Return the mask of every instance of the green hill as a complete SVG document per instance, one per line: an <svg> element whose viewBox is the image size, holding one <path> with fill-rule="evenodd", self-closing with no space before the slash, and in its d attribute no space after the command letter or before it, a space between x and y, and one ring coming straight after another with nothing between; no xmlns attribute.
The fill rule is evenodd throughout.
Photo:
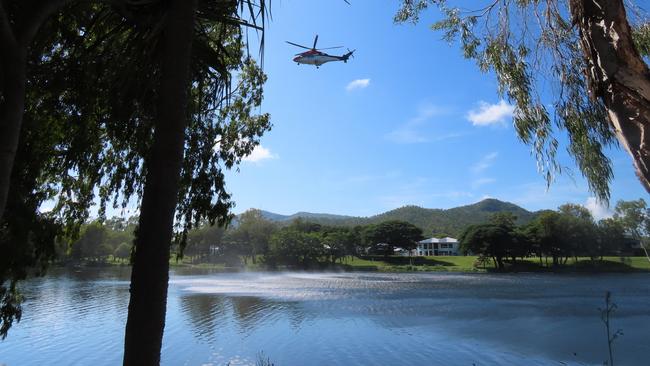
<svg viewBox="0 0 650 366"><path fill-rule="evenodd" d="M456 237L469 225L487 222L490 216L498 212L509 212L517 216L519 224L528 223L536 214L510 202L505 202L495 199L486 199L473 204L449 209L430 209L417 206L406 206L369 217L357 217L327 214L322 214L302 212L291 215L281 215L263 211L264 216L269 220L286 223L298 218L326 225L347 226L371 224L389 220L400 220L409 222L423 229L425 236L433 235L438 236L448 235Z"/></svg>

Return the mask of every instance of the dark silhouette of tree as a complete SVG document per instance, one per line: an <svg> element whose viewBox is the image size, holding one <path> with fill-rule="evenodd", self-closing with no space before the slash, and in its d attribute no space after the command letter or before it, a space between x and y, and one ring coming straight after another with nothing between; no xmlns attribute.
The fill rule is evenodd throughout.
<svg viewBox="0 0 650 366"><path fill-rule="evenodd" d="M38 221L37 207L47 198L56 197L57 203L50 217L58 218L58 223L77 227L84 222L97 189L100 199L100 214L105 213L106 203L125 205L132 196L143 196L145 192L170 192L180 231L185 232L202 221L225 223L229 219L230 197L225 191L223 169L232 168L257 145L258 139L270 126L267 115L254 116L254 109L261 103L264 75L254 62L246 61L244 27L264 28L246 20L240 15L250 10L252 18L265 15L264 2L243 1L221 2L203 0L191 14L199 20L190 26L192 51L182 62L188 63L185 87L179 88L163 84L180 80L177 73L164 73L164 61L170 59L171 50L165 55L164 29L179 17L167 16L170 4L160 1L136 2L66 2L71 6L61 15L47 21L48 32L40 32L29 50L28 60L38 60L28 68L27 78L34 86L28 89L25 117L29 117L30 125L22 129L21 146L33 146L21 160L13 187L25 191L26 200L17 199L11 217L19 210L30 212L34 223ZM141 225L153 219L140 217L140 235L152 230L167 232L166 223L173 223L173 218L154 224ZM180 146L180 167L177 183L160 171L174 170L178 160L166 160ZM163 95L174 103L179 103L175 96L185 94L182 111L161 102ZM166 253L150 260L154 261L169 254L169 243L160 242L151 245ZM47 262L44 255L38 255L39 260L33 259L20 262L22 267ZM10 230L23 229L16 221L4 220ZM11 19L23 5L18 4L5 14ZM6 240L7 245L25 247L24 241ZM181 115L184 123L178 126L167 122ZM37 182L25 180L23 172L42 179ZM142 205L143 211L151 210L148 198ZM151 338L130 338L146 343ZM53 230L49 230L49 243L53 243ZM0 4L6 10L5 5L19 2L5 1ZM9 23L0 21L3 32ZM136 243L153 240L152 235ZM10 186L0 179L2 189ZM233 80L232 74L238 74L240 81ZM165 216L162 209L155 217ZM29 1L30 5L47 2ZM161 315L152 310L151 317ZM165 108L173 114L161 113Z"/></svg>
<svg viewBox="0 0 650 366"><path fill-rule="evenodd" d="M147 165L147 172L140 211L140 219L134 243L133 265L131 278L129 307L125 334L124 365L156 365L160 363L160 353L165 322L170 252L173 232L173 221L176 208L184 149L185 129L188 124L187 113L193 33L197 0L171 0L166 11L168 15L164 23L161 36L160 85L157 107L158 111L154 124L153 143Z"/></svg>

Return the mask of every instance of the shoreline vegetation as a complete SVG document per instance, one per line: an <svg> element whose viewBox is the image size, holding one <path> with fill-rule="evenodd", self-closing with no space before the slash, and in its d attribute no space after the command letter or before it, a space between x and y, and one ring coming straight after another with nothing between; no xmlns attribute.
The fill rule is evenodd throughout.
<svg viewBox="0 0 650 366"><path fill-rule="evenodd" d="M595 260L588 257L568 258L566 263L554 266L551 262L541 261L537 258L518 259L516 263L507 260L504 269L497 269L492 261L480 262L479 256L430 256L424 257L386 256L370 256L356 257L346 257L339 263L324 263L317 265L305 267L295 266L269 266L260 261L239 265L230 266L223 263L197 262L191 256L180 260L171 259L170 266L175 269L189 268L228 272L256 271L324 271L361 272L381 272L385 273L398 272L444 272L467 273L650 273L650 261L644 256L634 256L620 257L608 256ZM128 261L112 258L102 261L74 261L58 262L59 266L80 268L95 267L130 266Z"/></svg>

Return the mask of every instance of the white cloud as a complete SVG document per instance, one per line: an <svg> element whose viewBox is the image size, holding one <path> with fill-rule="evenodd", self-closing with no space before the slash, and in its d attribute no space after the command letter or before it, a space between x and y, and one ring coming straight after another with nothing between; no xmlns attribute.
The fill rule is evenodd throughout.
<svg viewBox="0 0 650 366"><path fill-rule="evenodd" d="M610 208L600 202L594 197L588 197L584 206L586 208L590 211L595 220L600 220L606 218L612 217L613 213Z"/></svg>
<svg viewBox="0 0 650 366"><path fill-rule="evenodd" d="M252 153L242 159L243 161L247 162L258 163L265 160L275 159L279 157L275 154L273 154L270 150L266 148L261 145L257 145L252 152Z"/></svg>
<svg viewBox="0 0 650 366"><path fill-rule="evenodd" d="M514 111L514 106L502 100L496 104L491 104L481 101L478 109L470 110L467 115L467 119L475 126L487 126L491 125L504 124L508 118L512 118Z"/></svg>
<svg viewBox="0 0 650 366"><path fill-rule="evenodd" d="M428 142L429 138L425 137L420 130L420 127L425 124L428 120L437 115L444 114L443 110L433 105L427 104L419 108L416 116L400 126L386 135L386 138L394 142L407 144ZM434 140L436 141L443 139L452 138L458 136L453 136L440 136Z"/></svg>
<svg viewBox="0 0 650 366"><path fill-rule="evenodd" d="M484 156L484 157L471 167L471 170L476 174L483 172L494 164L494 162L498 156L498 152L493 152Z"/></svg>
<svg viewBox="0 0 650 366"><path fill-rule="evenodd" d="M369 86L370 84L371 79L367 78L365 79L357 79L352 81L346 86L346 90L348 91L352 91L358 89L363 89Z"/></svg>

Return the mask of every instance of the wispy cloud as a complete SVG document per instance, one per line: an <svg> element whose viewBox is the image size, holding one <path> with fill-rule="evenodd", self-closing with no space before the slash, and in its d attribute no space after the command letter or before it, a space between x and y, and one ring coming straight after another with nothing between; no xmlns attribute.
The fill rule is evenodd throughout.
<svg viewBox="0 0 650 366"><path fill-rule="evenodd" d="M266 148L261 145L257 145L251 153L247 156L242 159L244 162L259 163L266 160L269 160L278 158L277 154L273 154L270 149Z"/></svg>
<svg viewBox="0 0 650 366"><path fill-rule="evenodd" d="M494 164L495 161L498 156L498 152L493 152L484 156L475 164L471 167L472 172L476 174L482 173L483 172Z"/></svg>
<svg viewBox="0 0 650 366"><path fill-rule="evenodd" d="M416 205L424 207L431 206L435 202L439 202L440 200L449 201L458 201L462 202L475 197L471 192L450 190L446 191L433 193L429 192L402 192L386 195L379 197L380 201L386 209L392 209L407 205Z"/></svg>
<svg viewBox="0 0 650 366"><path fill-rule="evenodd" d="M514 112L514 106L502 100L496 104L491 104L481 101L478 109L470 110L467 115L467 119L475 126L480 126L501 125L505 124L506 120L512 117Z"/></svg>
<svg viewBox="0 0 650 366"><path fill-rule="evenodd" d="M600 220L606 218L612 217L613 213L611 209L607 206L600 202L594 197L588 197L584 206L586 208L590 211L595 220Z"/></svg>
<svg viewBox="0 0 650 366"><path fill-rule="evenodd" d="M540 179L540 180L508 187L500 196L504 199L524 207L535 210L540 209L555 209L560 205L567 202L575 202L576 198L582 196L585 192L584 187L579 187L573 182L556 182L549 187Z"/></svg>
<svg viewBox="0 0 650 366"><path fill-rule="evenodd" d="M414 126L407 124L393 131L386 135L388 139L394 142L407 144L423 143L429 141L421 133L416 130Z"/></svg>
<svg viewBox="0 0 650 366"><path fill-rule="evenodd" d="M347 84L346 89L348 91L352 91L354 90L367 88L370 85L371 79L367 78L365 79L358 79L354 80Z"/></svg>
<svg viewBox="0 0 650 366"><path fill-rule="evenodd" d="M472 183L472 189L476 189L481 187L481 186L497 182L495 178L485 177L480 177L482 178L475 179Z"/></svg>
<svg viewBox="0 0 650 366"><path fill-rule="evenodd" d="M428 142L430 139L424 136L420 130L420 127L433 117L443 113L443 110L435 106L429 104L420 107L416 116L400 126L386 135L387 139L394 142L408 144ZM455 137L450 135L447 137L441 136L443 139Z"/></svg>

